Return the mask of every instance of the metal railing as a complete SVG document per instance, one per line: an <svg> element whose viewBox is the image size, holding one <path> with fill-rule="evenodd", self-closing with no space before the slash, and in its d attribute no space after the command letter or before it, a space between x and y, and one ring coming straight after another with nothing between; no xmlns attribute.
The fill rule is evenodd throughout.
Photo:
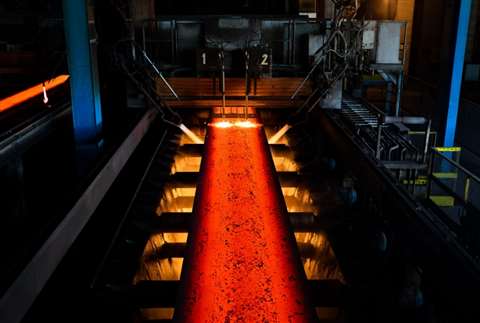
<svg viewBox="0 0 480 323"><path fill-rule="evenodd" d="M458 228L462 228L473 217L478 220L480 226L480 178L464 167L460 163L460 154L461 150L458 148L433 148L431 154L431 161L429 171L429 181L427 193L427 199L431 201L442 211L448 222Z"/></svg>

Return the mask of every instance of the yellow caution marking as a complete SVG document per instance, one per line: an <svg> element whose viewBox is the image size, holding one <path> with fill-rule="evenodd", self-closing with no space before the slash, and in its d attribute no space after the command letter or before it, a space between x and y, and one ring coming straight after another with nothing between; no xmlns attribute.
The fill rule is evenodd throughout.
<svg viewBox="0 0 480 323"><path fill-rule="evenodd" d="M452 207L455 205L455 201L454 197L450 196L430 196L430 199L437 205L441 207Z"/></svg>
<svg viewBox="0 0 480 323"><path fill-rule="evenodd" d="M442 179L457 179L458 177L458 173L452 172L444 172L446 173L441 172L439 173L433 173L432 175L437 178Z"/></svg>
<svg viewBox="0 0 480 323"><path fill-rule="evenodd" d="M461 152L461 147L435 147L434 149L438 151L439 152Z"/></svg>

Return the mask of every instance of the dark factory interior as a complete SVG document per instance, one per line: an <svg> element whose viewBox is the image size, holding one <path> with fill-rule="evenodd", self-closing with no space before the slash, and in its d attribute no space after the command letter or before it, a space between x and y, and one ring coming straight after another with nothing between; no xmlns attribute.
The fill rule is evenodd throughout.
<svg viewBox="0 0 480 323"><path fill-rule="evenodd" d="M183 322L480 323L480 41L480 0L0 0L0 323L35 323L104 322L137 323Z"/></svg>

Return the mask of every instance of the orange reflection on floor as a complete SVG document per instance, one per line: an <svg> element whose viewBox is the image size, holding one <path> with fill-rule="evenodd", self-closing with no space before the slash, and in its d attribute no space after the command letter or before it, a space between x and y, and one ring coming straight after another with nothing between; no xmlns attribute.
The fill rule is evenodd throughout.
<svg viewBox="0 0 480 323"><path fill-rule="evenodd" d="M34 86L4 99L0 100L0 112L2 112L16 106L17 105L37 96L43 93L43 88L45 85L45 90L47 91L56 87L64 83L68 80L69 76L67 75L61 75L53 79L49 80L45 82Z"/></svg>
<svg viewBox="0 0 480 323"><path fill-rule="evenodd" d="M210 124L208 128L204 157L201 168L201 177L197 190L192 231L189 237L189 249L184 263L180 301L175 313L175 322L316 322L315 314L306 297L306 280L296 245L294 236L289 227L286 208L275 172L263 128L259 127L216 127Z"/></svg>

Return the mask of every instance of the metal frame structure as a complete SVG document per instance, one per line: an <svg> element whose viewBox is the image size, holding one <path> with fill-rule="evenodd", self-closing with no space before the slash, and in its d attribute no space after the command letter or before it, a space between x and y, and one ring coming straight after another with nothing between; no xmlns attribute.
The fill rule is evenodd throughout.
<svg viewBox="0 0 480 323"><path fill-rule="evenodd" d="M180 64L181 55L181 51L189 47L199 46L201 43L200 39L188 39L199 44L189 43L185 42L185 35L182 34L180 27L188 25L199 25L198 30L203 30L206 20L216 18L220 16L201 16L179 17L173 18L168 16L164 16L154 20L149 19L139 22L137 26L138 30L139 43L141 43L144 50L152 56L150 52L154 43L163 43L170 47L169 63L174 64ZM264 16L248 16L249 19L255 19L261 21L262 25L260 31L264 39L268 39L269 43L273 46L282 46L282 50L283 54L275 57L275 64L294 66L298 63L298 54L301 37L305 34L308 28L319 32L319 24L313 20L303 17L286 17ZM280 40L274 31L281 28L277 25L283 24L284 35ZM302 28L302 26L307 26L307 28ZM184 43L181 43L183 38Z"/></svg>

